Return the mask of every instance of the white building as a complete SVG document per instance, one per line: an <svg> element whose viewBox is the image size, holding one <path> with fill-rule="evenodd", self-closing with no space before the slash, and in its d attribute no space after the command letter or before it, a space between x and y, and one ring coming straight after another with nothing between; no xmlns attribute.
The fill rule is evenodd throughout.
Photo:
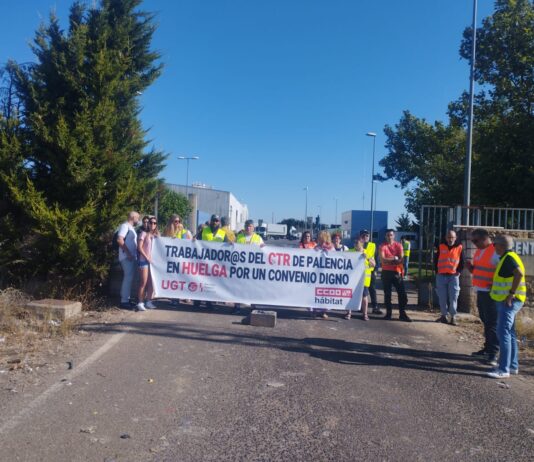
<svg viewBox="0 0 534 462"><path fill-rule="evenodd" d="M242 204L231 192L213 189L209 186L201 184L194 184L187 187L185 185L165 184L168 188L176 192L186 195L186 190L189 195L194 194L197 196L198 211L197 216L197 223L202 223L209 220L212 214L216 214L221 217L228 217L230 220L230 227L235 230L245 221L248 219L248 209L246 204Z"/></svg>

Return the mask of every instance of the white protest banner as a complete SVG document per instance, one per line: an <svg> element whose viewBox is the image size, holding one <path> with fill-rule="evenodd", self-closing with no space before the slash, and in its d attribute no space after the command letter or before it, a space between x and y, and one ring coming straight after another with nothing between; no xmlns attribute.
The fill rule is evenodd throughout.
<svg viewBox="0 0 534 462"><path fill-rule="evenodd" d="M359 311L364 287L365 257L361 252L330 252L282 247L266 246L262 248L252 245L183 240L161 237L153 240L151 274L156 298L184 298L198 300L334 309L344 310L348 308Z"/></svg>

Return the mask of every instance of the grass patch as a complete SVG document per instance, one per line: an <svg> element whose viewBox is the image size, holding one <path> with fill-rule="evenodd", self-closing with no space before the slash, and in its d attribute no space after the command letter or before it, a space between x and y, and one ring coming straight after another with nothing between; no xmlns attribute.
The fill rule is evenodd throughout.
<svg viewBox="0 0 534 462"><path fill-rule="evenodd" d="M43 340L56 338L60 339L68 337L72 335L77 326L78 321L69 319L63 321L59 321L48 318L39 318L26 308L26 305L31 299L28 295L18 290L9 288L4 290L0 291L0 348L3 350L20 353L27 353L35 350Z"/></svg>

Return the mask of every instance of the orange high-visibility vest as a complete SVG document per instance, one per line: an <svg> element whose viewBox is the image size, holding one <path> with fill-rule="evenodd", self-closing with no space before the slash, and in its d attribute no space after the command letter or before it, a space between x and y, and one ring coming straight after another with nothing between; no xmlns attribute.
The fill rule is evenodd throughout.
<svg viewBox="0 0 534 462"><path fill-rule="evenodd" d="M438 274L455 274L457 270L460 260L462 250L462 246L461 244L457 246L450 249L450 251L446 244L440 244L439 247L438 270Z"/></svg>
<svg viewBox="0 0 534 462"><path fill-rule="evenodd" d="M485 289L489 289L492 287L493 277L495 271L496 265L491 263L495 252L495 246L492 244L485 249L477 249L474 255L473 260L472 282L473 286Z"/></svg>

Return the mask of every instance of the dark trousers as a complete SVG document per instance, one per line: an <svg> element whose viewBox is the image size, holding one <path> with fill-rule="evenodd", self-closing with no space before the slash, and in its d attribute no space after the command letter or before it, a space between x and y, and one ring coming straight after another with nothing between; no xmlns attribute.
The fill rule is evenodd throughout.
<svg viewBox="0 0 534 462"><path fill-rule="evenodd" d="M495 355L499 349L499 343L497 335L497 309L495 301L491 299L489 292L477 291L477 306L480 318L484 326L484 333L485 339L484 348L488 354Z"/></svg>
<svg viewBox="0 0 534 462"><path fill-rule="evenodd" d="M368 288L371 301L371 305L372 309L376 309L378 307L376 290L375 285L376 287L376 271L372 271L371 274L371 280L369 288Z"/></svg>
<svg viewBox="0 0 534 462"><path fill-rule="evenodd" d="M398 297L399 310L401 314L404 314L407 303L407 296L401 275L395 271L383 270L381 278L383 286L386 310L388 315L391 315L392 311L392 306L391 302L392 294L392 287L395 287Z"/></svg>

